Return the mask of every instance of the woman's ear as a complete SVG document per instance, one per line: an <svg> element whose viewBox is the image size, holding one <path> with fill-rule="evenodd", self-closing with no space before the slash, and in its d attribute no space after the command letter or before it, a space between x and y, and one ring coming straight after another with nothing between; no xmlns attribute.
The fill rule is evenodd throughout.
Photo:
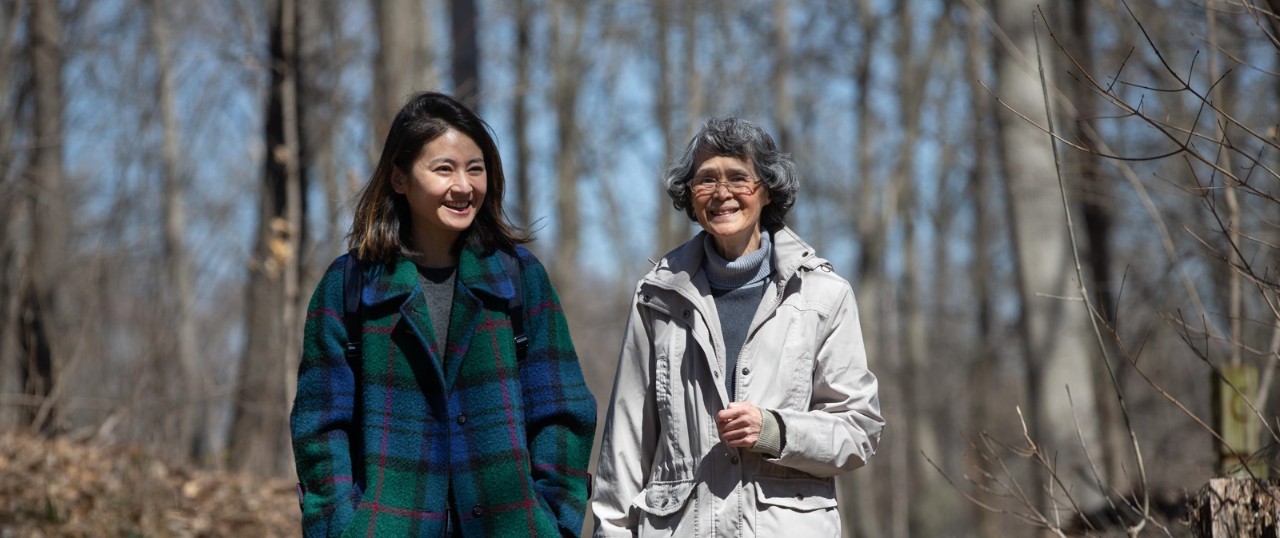
<svg viewBox="0 0 1280 538"><path fill-rule="evenodd" d="M407 184L407 179L404 173L397 168L393 168L390 180L392 188L395 192L403 195L405 192Z"/></svg>

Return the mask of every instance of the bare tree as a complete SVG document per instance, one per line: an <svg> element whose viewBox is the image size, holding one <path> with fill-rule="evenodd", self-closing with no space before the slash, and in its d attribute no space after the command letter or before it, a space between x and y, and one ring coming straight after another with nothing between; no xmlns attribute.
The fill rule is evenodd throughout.
<svg viewBox="0 0 1280 538"><path fill-rule="evenodd" d="M516 199L514 204L517 223L522 226L532 225L533 216L532 207L532 195L530 191L531 159L532 151L527 131L530 119L527 102L532 91L530 74L533 57L531 38L531 29L534 11L530 5L531 0L516 0L514 10L516 30L515 73L515 90L512 100L513 145L515 152L514 163L503 162L508 168L508 177L512 177L515 188Z"/></svg>
<svg viewBox="0 0 1280 538"><path fill-rule="evenodd" d="M1066 220L1050 138L1031 124L1006 111L999 115L1004 176L1010 213L1025 332L1018 337L1025 339L1029 406L1033 413L1031 436L1057 453L1057 473L1078 504L1090 510L1101 502L1078 446L1099 446L1095 391L1089 363L1094 347L1089 336L1089 313L1080 303L1066 299L1077 295ZM1032 118L1043 118L1046 100L1038 67L1049 58L1038 57L1033 24L1035 0L1018 0L997 3L996 21L1012 47L999 57L997 95L1015 111L1042 111ZM1033 489L1045 496L1040 503L1048 509L1068 502L1050 492L1062 491L1045 485Z"/></svg>
<svg viewBox="0 0 1280 538"><path fill-rule="evenodd" d="M260 201L257 240L250 266L247 314L247 342L236 395L236 409L230 437L230 460L235 468L275 474L291 469L287 426L289 371L286 366L299 354L299 301L300 253L305 222L302 197L306 184L303 155L300 147L297 66L297 3L293 0L279 0L271 9L270 87L266 109L265 138L267 151Z"/></svg>
<svg viewBox="0 0 1280 538"><path fill-rule="evenodd" d="M21 333L18 322L21 303L22 277L26 257L24 251L29 240L19 227L27 221L29 205L24 194L27 187L19 152L14 141L20 119L21 101L18 88L27 86L25 73L20 74L20 63L24 55L14 37L21 18L19 7L13 0L0 1L0 105L0 111L5 111L0 118L0 216L0 263L0 395L24 395L24 385L21 379L22 355L18 341ZM7 401L0 405L0 429L15 429L22 421L23 401L15 405Z"/></svg>
<svg viewBox="0 0 1280 538"><path fill-rule="evenodd" d="M62 18L57 3L35 2L30 5L29 44L34 105L33 141L31 163L28 173L30 204L31 249L26 269L26 284L22 295L20 341L24 354L23 365L25 394L46 397L37 412L30 416L31 425L48 432L53 429L57 406L56 398L49 398L64 353L55 337L61 324L56 286L61 270L60 263L67 240L65 195L62 158L65 99L63 88Z"/></svg>
<svg viewBox="0 0 1280 538"><path fill-rule="evenodd" d="M454 91L455 95L465 104L474 109L478 107L481 93L480 62L477 27L476 8L474 0L449 0L450 5L452 46L451 51L451 62Z"/></svg>
<svg viewBox="0 0 1280 538"><path fill-rule="evenodd" d="M578 100L582 89L581 80L585 68L581 50L586 21L586 7L583 3L564 0L551 0L551 53L554 60L552 99L556 113L556 140L557 206L557 253L553 269L560 277L559 282L571 282L581 243L578 187L580 168L576 149L581 141L577 115Z"/></svg>
<svg viewBox="0 0 1280 538"><path fill-rule="evenodd" d="M379 48L375 60L375 81L374 94L371 99L374 130L374 148L370 151L378 151L395 115L412 92L432 89L438 84L431 53L432 28L424 7L424 0L387 0L373 3L376 16ZM372 158L377 159L376 153Z"/></svg>
<svg viewBox="0 0 1280 538"><path fill-rule="evenodd" d="M169 371L165 364L177 365L180 390L172 391L175 401L182 402L181 412L173 414L177 422L175 445L179 453L199 459L206 453L208 374L203 368L196 349L196 329L192 313L194 301L190 267L185 240L187 229L185 206L186 174L181 165L182 161L176 106L173 48L168 12L172 3L149 0L150 18L150 35L156 59L156 96L162 132L162 192L163 234L162 262L165 272L164 310L173 330L162 332L160 362L156 371Z"/></svg>

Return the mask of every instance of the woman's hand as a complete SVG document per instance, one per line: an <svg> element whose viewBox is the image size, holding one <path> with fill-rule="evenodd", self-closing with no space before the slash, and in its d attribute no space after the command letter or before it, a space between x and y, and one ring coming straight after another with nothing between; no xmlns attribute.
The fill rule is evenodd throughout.
<svg viewBox="0 0 1280 538"><path fill-rule="evenodd" d="M718 412L715 418L720 437L731 447L742 448L752 448L758 440L761 432L763 419L759 408L748 402L731 402L726 409Z"/></svg>

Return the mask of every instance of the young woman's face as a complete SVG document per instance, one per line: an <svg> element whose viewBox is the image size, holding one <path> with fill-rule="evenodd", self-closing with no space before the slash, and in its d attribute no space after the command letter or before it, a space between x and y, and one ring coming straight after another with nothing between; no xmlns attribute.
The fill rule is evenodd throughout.
<svg viewBox="0 0 1280 538"><path fill-rule="evenodd" d="M450 249L458 235L472 224L486 194L487 174L483 152L471 138L456 130L450 129L424 146L408 174L397 173L393 178L393 189L406 197L411 213L413 236L415 242L414 249Z"/></svg>

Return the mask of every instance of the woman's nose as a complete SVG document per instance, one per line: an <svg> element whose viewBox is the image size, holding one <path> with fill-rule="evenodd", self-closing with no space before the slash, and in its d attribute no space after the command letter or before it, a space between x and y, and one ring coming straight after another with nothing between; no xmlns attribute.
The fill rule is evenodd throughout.
<svg viewBox="0 0 1280 538"><path fill-rule="evenodd" d="M472 185L468 176L465 171L463 171L450 176L450 190L458 192L468 192L472 190Z"/></svg>

